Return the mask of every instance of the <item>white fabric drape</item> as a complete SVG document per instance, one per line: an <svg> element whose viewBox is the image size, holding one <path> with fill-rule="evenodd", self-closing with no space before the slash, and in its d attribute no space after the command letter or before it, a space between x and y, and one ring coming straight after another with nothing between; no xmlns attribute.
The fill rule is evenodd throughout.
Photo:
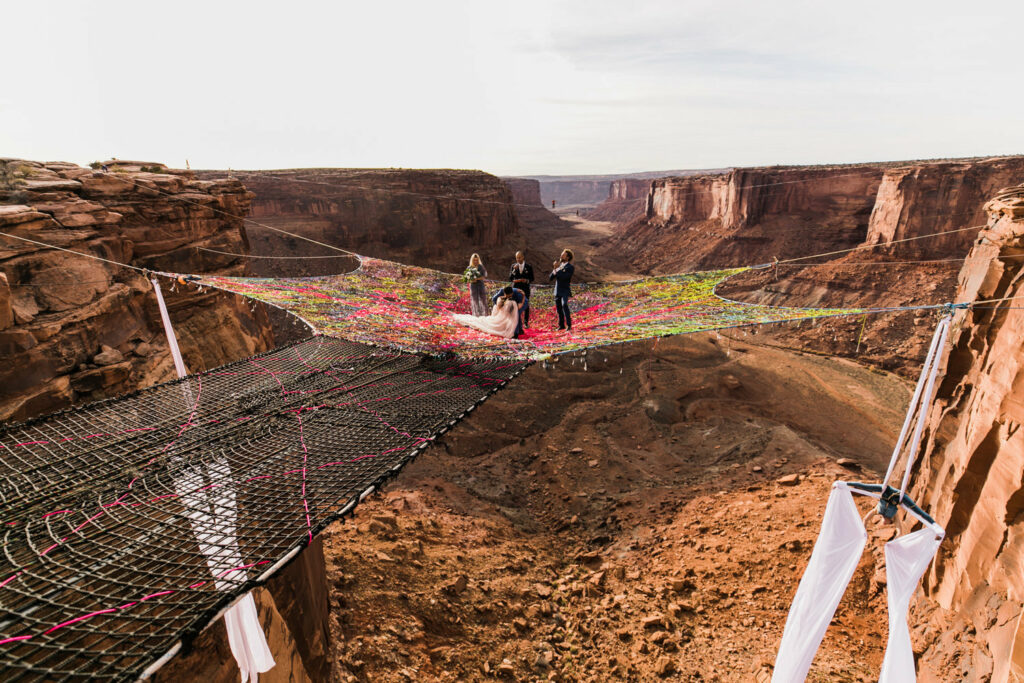
<svg viewBox="0 0 1024 683"><path fill-rule="evenodd" d="M815 544L810 561L801 580L789 613L776 661L772 683L796 683L804 681L829 624L858 563L867 539L867 535L851 493L847 488L836 486L831 491L818 539Z"/></svg>
<svg viewBox="0 0 1024 683"><path fill-rule="evenodd" d="M474 328L491 335L507 338L513 338L519 322L519 304L511 299L503 302L499 299L499 303L495 304L490 315L486 317L478 317L473 315L459 314L451 315L457 323Z"/></svg>
<svg viewBox="0 0 1024 683"><path fill-rule="evenodd" d="M188 467L174 479L174 485L199 546L215 579L217 589L223 591L231 590L234 584L229 580L242 564L241 554L237 544L237 516L236 497L229 464L224 458L216 458L207 463ZM258 683L258 674L271 670L275 663L257 614L255 602L250 591L224 614L224 619L230 648L239 667L242 683ZM154 277L151 281L156 296L162 321L177 374L181 378L187 374L158 281ZM189 384L183 382L182 389L186 403L195 404Z"/></svg>
<svg viewBox="0 0 1024 683"><path fill-rule="evenodd" d="M236 535L237 515L236 498L229 464L224 458L216 458L204 464L189 466L174 479L174 485L196 538L219 591L231 591L243 563ZM225 613L224 618L230 648L239 667L242 683L257 683L259 674L270 670L275 664L261 625L251 591Z"/></svg>
<svg viewBox="0 0 1024 683"><path fill-rule="evenodd" d="M224 620L230 648L240 670L242 683L258 683L258 674L268 671L276 665L260 624L254 599L251 592L224 614Z"/></svg>
<svg viewBox="0 0 1024 683"><path fill-rule="evenodd" d="M925 528L886 543L885 550L887 582L887 597L889 617L889 637L879 683L906 683L916 680L916 674L907 618L910 600L924 572L937 551L942 539L931 528Z"/></svg>

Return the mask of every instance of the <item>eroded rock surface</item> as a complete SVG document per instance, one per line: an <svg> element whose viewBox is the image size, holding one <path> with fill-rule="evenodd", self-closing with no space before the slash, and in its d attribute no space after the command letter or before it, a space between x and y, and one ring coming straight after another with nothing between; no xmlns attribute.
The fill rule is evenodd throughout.
<svg viewBox="0 0 1024 683"><path fill-rule="evenodd" d="M329 256L333 253L329 248L279 234L258 224L287 230L315 240L366 255L459 272L463 271L473 250L486 254L490 248L501 247L516 237L520 228L511 191L499 178L480 171L377 169L297 169L276 171L249 171L233 173L254 195L248 231L253 254L267 256ZM261 275L320 275L349 271L356 265L349 259L322 258L306 260L253 260L253 271ZM200 177L224 177L226 172L206 171Z"/></svg>
<svg viewBox="0 0 1024 683"><path fill-rule="evenodd" d="M178 272L245 273L244 260L197 250L197 246L238 253L248 249L241 217L247 212L250 195L238 180L197 180L187 172L169 170L157 164L145 165L150 171L119 169L105 172L62 162L48 163L0 159L0 231L17 237L0 237L0 419L18 420L67 407L74 403L112 396L175 377L151 285L139 272L17 239L18 237L145 268ZM174 292L165 278L162 286L187 366L194 372L270 348L273 340L262 309L252 310L236 297L216 293Z"/></svg>
<svg viewBox="0 0 1024 683"><path fill-rule="evenodd" d="M927 438L915 495L947 530L947 536L926 579L927 595L938 604L938 610L924 602L917 609L927 618L917 632L923 680L1014 681L1024 678L1024 436L1019 429L1024 419L1024 277L1024 184L1000 194L985 206L990 216L987 228L980 234L959 277L957 301L978 303L970 310L956 314L946 370L927 424Z"/></svg>

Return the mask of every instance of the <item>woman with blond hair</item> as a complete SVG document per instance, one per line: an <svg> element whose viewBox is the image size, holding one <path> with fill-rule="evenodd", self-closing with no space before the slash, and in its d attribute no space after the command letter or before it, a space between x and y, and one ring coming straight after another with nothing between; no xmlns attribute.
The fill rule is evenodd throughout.
<svg viewBox="0 0 1024 683"><path fill-rule="evenodd" d="M486 287L484 279L488 274L478 254L474 253L470 259L469 265L463 275L463 279L469 283L471 309L472 315L480 317L489 315Z"/></svg>

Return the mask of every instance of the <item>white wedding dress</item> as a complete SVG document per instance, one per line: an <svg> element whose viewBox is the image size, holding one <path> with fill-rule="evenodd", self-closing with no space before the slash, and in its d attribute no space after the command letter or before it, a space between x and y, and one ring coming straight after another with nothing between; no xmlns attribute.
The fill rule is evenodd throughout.
<svg viewBox="0 0 1024 683"><path fill-rule="evenodd" d="M453 318L460 324L477 329L491 335L512 339L519 322L519 305L513 300L500 301L493 306L490 316L485 317L463 314L453 314Z"/></svg>

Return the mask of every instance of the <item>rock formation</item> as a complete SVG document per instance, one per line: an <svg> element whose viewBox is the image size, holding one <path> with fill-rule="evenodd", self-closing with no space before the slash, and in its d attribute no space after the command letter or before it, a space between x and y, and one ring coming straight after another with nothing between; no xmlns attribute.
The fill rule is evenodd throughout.
<svg viewBox="0 0 1024 683"><path fill-rule="evenodd" d="M650 193L652 181L646 179L626 178L613 181L610 186L607 198L594 209L587 212L586 217L591 220L608 221L619 223L628 223L645 216L647 198Z"/></svg>
<svg viewBox="0 0 1024 683"><path fill-rule="evenodd" d="M704 267L764 263L775 257L782 259L923 235L980 224L982 203L999 187L1024 179L1024 156L935 162L916 162L843 166L750 168L683 178L667 178L652 180L643 217L624 227L612 246L631 256L640 268L652 272L669 272ZM971 230L941 238L916 241L888 248L888 254L914 258L932 258L965 251L975 235Z"/></svg>
<svg viewBox="0 0 1024 683"><path fill-rule="evenodd" d="M1024 422L1024 261L1024 184L1000 193L985 206L989 219L959 275L957 301L978 303L955 316L945 373L929 417L914 494L947 530L947 536L925 581L928 596L940 605L916 633L923 681L955 680L1004 682L1024 679L1024 437L1019 429ZM918 605L921 615L929 614L927 604Z"/></svg>
<svg viewBox="0 0 1024 683"><path fill-rule="evenodd" d="M150 284L139 272L0 235L0 419L19 420L84 401L115 395L174 377L174 371ZM249 195L238 181L201 181L158 164L138 164L148 171L100 171L65 163L42 163L7 159L0 160L0 231L52 245L150 269L183 272L244 273L243 260L196 250L201 246L228 252L245 252L247 245L241 217L248 209ZM165 281L165 294L186 363L194 372L270 348L272 340L262 309L252 310L238 298L217 293L172 292Z"/></svg>
<svg viewBox="0 0 1024 683"><path fill-rule="evenodd" d="M302 169L296 170L236 172L232 175L254 193L248 232L253 254L264 256L330 256L330 249L275 233L259 224L275 227L362 254L461 272L473 250L483 253L506 244L518 234L519 226L510 189L499 178L479 171L445 170L353 169ZM351 259L321 259L311 260L253 260L254 271L261 275L320 275L351 270ZM207 170L199 175L205 178L224 177L225 172Z"/></svg>

